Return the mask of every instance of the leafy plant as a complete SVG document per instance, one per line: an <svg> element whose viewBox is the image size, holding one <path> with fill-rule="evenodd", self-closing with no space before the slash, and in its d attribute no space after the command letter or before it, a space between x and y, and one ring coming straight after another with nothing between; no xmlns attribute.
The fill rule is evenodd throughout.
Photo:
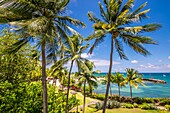
<svg viewBox="0 0 170 113"><path fill-rule="evenodd" d="M123 103L123 108L127 108L130 109L134 108L134 105L129 103L125 103L124 105Z"/></svg>
<svg viewBox="0 0 170 113"><path fill-rule="evenodd" d="M170 105L165 105L165 108L168 110L170 110Z"/></svg>
<svg viewBox="0 0 170 113"><path fill-rule="evenodd" d="M140 106L141 109L150 110L156 110L158 108L152 104L148 104L144 103L141 105Z"/></svg>
<svg viewBox="0 0 170 113"><path fill-rule="evenodd" d="M170 105L170 99L165 99L161 101L160 101L159 105L165 106L166 105Z"/></svg>

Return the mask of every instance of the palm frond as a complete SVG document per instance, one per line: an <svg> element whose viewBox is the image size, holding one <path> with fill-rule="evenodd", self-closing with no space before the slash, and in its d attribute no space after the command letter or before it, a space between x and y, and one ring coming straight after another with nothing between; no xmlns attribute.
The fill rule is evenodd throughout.
<svg viewBox="0 0 170 113"><path fill-rule="evenodd" d="M121 42L117 39L116 38L115 43L116 50L118 53L120 58L123 59L128 60L127 56L124 54L124 52Z"/></svg>
<svg viewBox="0 0 170 113"><path fill-rule="evenodd" d="M88 16L90 21L95 22L93 23L101 22L101 20L95 17L93 13L92 12L88 12Z"/></svg>
<svg viewBox="0 0 170 113"><path fill-rule="evenodd" d="M93 51L95 47L96 47L101 43L104 41L105 35L104 35L100 37L95 39L95 41L89 51L89 52L91 55Z"/></svg>
<svg viewBox="0 0 170 113"><path fill-rule="evenodd" d="M110 18L107 12L105 12L101 3L100 2L98 3L100 8L100 13L102 17L105 21L109 23L109 18Z"/></svg>

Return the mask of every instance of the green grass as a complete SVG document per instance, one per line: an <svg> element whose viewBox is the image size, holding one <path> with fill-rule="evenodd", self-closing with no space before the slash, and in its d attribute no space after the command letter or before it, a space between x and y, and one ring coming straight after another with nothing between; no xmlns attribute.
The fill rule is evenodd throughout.
<svg viewBox="0 0 170 113"><path fill-rule="evenodd" d="M106 113L170 113L170 112L166 111L150 110L143 110L136 108L132 109L120 108L118 109L110 109L112 110L108 109L107 108ZM102 110L98 111L93 113L102 113ZM92 112L88 112L86 113L90 113Z"/></svg>
<svg viewBox="0 0 170 113"><path fill-rule="evenodd" d="M107 108L106 113L170 113L170 112L166 111L151 110L143 110L138 108L130 109L124 108L121 108L117 109L108 109ZM102 113L102 110L98 111L97 112L95 108L86 107L85 109L85 113ZM76 98L80 100L80 105L83 105L83 96L79 91L76 95ZM87 97L86 98L86 104L87 104L92 101L100 101L98 100ZM81 113L80 108L79 111Z"/></svg>

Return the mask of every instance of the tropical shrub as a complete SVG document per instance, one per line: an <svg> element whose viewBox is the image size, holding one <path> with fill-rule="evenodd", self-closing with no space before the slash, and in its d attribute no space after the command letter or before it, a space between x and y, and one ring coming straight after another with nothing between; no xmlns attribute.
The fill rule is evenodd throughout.
<svg viewBox="0 0 170 113"><path fill-rule="evenodd" d="M165 108L168 110L170 110L170 105L165 105Z"/></svg>
<svg viewBox="0 0 170 113"><path fill-rule="evenodd" d="M111 109L115 108L119 108L120 107L120 103L116 101L109 100L107 103L107 104L106 108Z"/></svg>
<svg viewBox="0 0 170 113"><path fill-rule="evenodd" d="M160 101L159 105L165 106L166 105L170 105L170 99L165 99L161 101Z"/></svg>
<svg viewBox="0 0 170 113"><path fill-rule="evenodd" d="M123 108L127 108L130 109L134 108L134 105L129 103L125 103L124 105L123 103Z"/></svg>
<svg viewBox="0 0 170 113"><path fill-rule="evenodd" d="M101 110L103 107L103 102L97 102L95 107L97 110Z"/></svg>
<svg viewBox="0 0 170 113"><path fill-rule="evenodd" d="M30 82L32 83L25 82L17 84L13 84L8 82L8 81L3 82L0 83L0 113L4 113L8 112L15 113L27 113L25 112L34 113L42 113L43 106L42 105L42 86L41 82ZM48 109L49 113L60 113L65 111L65 107L66 101L65 103L66 98L65 94L60 92L61 93L57 93L57 91L56 87L49 84L48 85ZM75 106L76 106L78 100L73 96L74 97L69 98L69 109L71 109Z"/></svg>
<svg viewBox="0 0 170 113"><path fill-rule="evenodd" d="M120 103L120 102L109 100L107 103L106 108L111 109L115 108L119 108L121 106ZM103 108L104 104L103 102L97 102L95 107L97 110L101 110Z"/></svg>
<svg viewBox="0 0 170 113"><path fill-rule="evenodd" d="M156 110L158 108L152 104L142 103L144 104L140 105L141 110L142 109L149 110Z"/></svg>
<svg viewBox="0 0 170 113"><path fill-rule="evenodd" d="M134 108L138 108L138 104L137 103L133 103Z"/></svg>

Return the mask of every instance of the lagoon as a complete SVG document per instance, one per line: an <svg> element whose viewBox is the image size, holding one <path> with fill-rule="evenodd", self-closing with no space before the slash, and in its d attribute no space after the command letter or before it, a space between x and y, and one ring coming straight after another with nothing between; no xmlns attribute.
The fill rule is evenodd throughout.
<svg viewBox="0 0 170 113"><path fill-rule="evenodd" d="M133 97L144 97L161 98L170 98L170 73L140 73L143 74L143 78L151 78L163 80L167 82L166 84L153 83L145 82L145 85L147 86L139 86L138 89L133 88ZM102 93L104 94L106 90L106 85L99 84L98 88L93 91L100 94ZM126 87L122 87L121 90L121 96L130 96L129 90L129 86L127 85ZM118 89L116 84L111 84L112 92L114 94L118 94ZM102 73L98 74L93 74L97 77L104 76L107 74L105 73ZM126 74L123 75L126 76Z"/></svg>

